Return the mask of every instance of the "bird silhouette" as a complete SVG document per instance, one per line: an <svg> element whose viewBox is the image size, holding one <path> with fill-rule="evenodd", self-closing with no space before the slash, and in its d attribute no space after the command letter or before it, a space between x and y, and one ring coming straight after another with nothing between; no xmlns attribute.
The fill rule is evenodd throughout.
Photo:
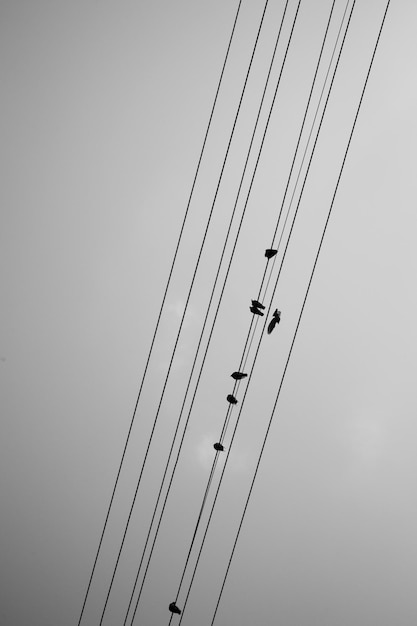
<svg viewBox="0 0 417 626"><path fill-rule="evenodd" d="M267 327L267 334L271 334L275 327L280 321L281 316L281 312L276 309L273 314L273 316Z"/></svg>
<svg viewBox="0 0 417 626"><path fill-rule="evenodd" d="M238 401L237 400L232 394L228 394L230 395L227 395L227 401L231 404L237 404Z"/></svg>
<svg viewBox="0 0 417 626"><path fill-rule="evenodd" d="M246 375L248 374L236 371L231 374L231 377L236 380L240 380L248 376Z"/></svg>
<svg viewBox="0 0 417 626"><path fill-rule="evenodd" d="M252 306L256 307L254 308L265 309L265 306L263 304L256 300L251 300Z"/></svg>
<svg viewBox="0 0 417 626"><path fill-rule="evenodd" d="M176 614L181 614L181 611L177 606L175 602L171 602L169 605L169 611Z"/></svg>
<svg viewBox="0 0 417 626"><path fill-rule="evenodd" d="M264 314L263 312L258 309L258 308L254 306L250 306L250 311L254 314L261 316L265 315Z"/></svg>
<svg viewBox="0 0 417 626"><path fill-rule="evenodd" d="M273 249L266 249L265 252L265 256L268 260L275 256L277 254L277 250Z"/></svg>
<svg viewBox="0 0 417 626"><path fill-rule="evenodd" d="M213 446L216 451L224 451L224 446L220 443L215 443Z"/></svg>

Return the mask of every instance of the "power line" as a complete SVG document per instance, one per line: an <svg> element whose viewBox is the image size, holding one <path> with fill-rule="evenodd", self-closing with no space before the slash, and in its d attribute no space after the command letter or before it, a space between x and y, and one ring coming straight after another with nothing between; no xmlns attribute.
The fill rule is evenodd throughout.
<svg viewBox="0 0 417 626"><path fill-rule="evenodd" d="M180 446L180 450L183 441L196 393L207 353L208 348L214 328L221 301L231 264L238 237L247 205L254 178L262 149L271 115L281 78L293 33L301 0L298 4L291 31L286 49L273 100L269 113L268 119L264 133L260 150L259 151L254 174L253 174L250 187L235 242L233 250L219 302L213 323L210 335L204 356L192 402L189 412L186 424L184 428L183 437ZM172 482L174 472L179 456L179 451L178 453L163 507L152 546L138 598L136 604L132 622L136 613L141 594L155 543L157 534L160 526L168 495ZM274 52L274 56L278 42L288 2L285 8ZM228 408L228 415L224 424L220 441L221 441L224 435L230 413ZM201 513L200 513L194 534L191 547L193 545L198 525L201 518ZM190 547L185 568L186 568L191 551ZM211 484L211 478L208 483ZM272 60L270 68L272 67ZM184 572L182 578L184 577Z"/></svg>
<svg viewBox="0 0 417 626"><path fill-rule="evenodd" d="M195 367L199 351L216 287L231 228L248 164L262 109L274 61L289 0L287 0L284 10L271 60L252 135L235 201L234 206L217 271L201 332L184 397L165 468L147 536L140 561L134 585L124 623L125 624L128 616L143 560L150 536L152 527L161 495L176 438ZM151 558L156 539L175 472L195 398L217 317L228 276L233 255L239 235L245 211L244 209L234 246L228 270L225 279L206 348L188 415L172 473L154 540L149 557L148 564ZM139 601L147 570L147 566L138 599Z"/></svg>
<svg viewBox="0 0 417 626"><path fill-rule="evenodd" d="M335 4L334 0L332 5L325 32L317 64L302 123L293 158L280 210L279 216L273 236L271 246L273 248L279 225L280 219L287 194L294 166L306 120L308 111L312 96L327 36ZM344 12L342 18L325 77L323 82L323 86L321 91L307 141L306 146L299 169L297 178L294 186L294 190L290 200L289 207L291 207L294 196L306 155L307 150L311 137L329 74L340 36L344 20L347 10L349 4L349 0L346 3ZM284 231L289 211L288 211L284 222L283 229ZM282 235L278 243L278 248L281 242Z"/></svg>
<svg viewBox="0 0 417 626"><path fill-rule="evenodd" d="M309 292L328 225L341 178L354 131L370 74L389 6L391 0L388 0L381 24L377 39L369 66L354 120L345 152L328 213L317 252L300 313L287 359L277 394L264 439L249 492L239 526L219 596L211 624L213 626L228 574L242 526L262 457L280 394L287 369L302 317Z"/></svg>
<svg viewBox="0 0 417 626"><path fill-rule="evenodd" d="M294 186L289 203L281 232L277 246L277 251L279 251L283 236L297 188L315 124L322 100L333 60L335 54L350 0L347 0L338 31L328 66L310 129ZM308 110L314 88L324 46L334 6L333 2L323 42L315 72L302 124L285 189L276 226L270 248L274 248L274 242L276 237L292 174ZM264 298L267 292L277 258L275 255L272 263L268 279L265 287ZM268 266L267 262L259 293L259 298L261 298L261 291Z"/></svg>
<svg viewBox="0 0 417 626"><path fill-rule="evenodd" d="M171 280L186 222L189 210L201 164L219 93L233 38L237 21L240 11L242 0L240 0L237 9L223 64L207 126L194 177L176 247L158 316L142 379L137 397L120 462L112 492L100 538L91 573L84 598L78 622L78 626L80 626L94 575L103 540L119 480L134 422L138 405L149 364L160 322L168 290Z"/></svg>
<svg viewBox="0 0 417 626"><path fill-rule="evenodd" d="M259 352L267 321L278 284L284 262L291 238L302 197L318 139L332 88L337 71L351 19L356 0L354 0L349 17L344 35L326 100L322 113L320 122L304 179L302 187L286 245L281 262L280 267L273 291L261 334L256 351L243 398L228 450L216 492L199 551L183 607L179 624L181 624L184 614L201 555L212 517L228 462L230 453L238 426L253 373Z"/></svg>
<svg viewBox="0 0 417 626"><path fill-rule="evenodd" d="M100 621L100 626L103 622L104 616L117 570L133 511L142 476L153 437L169 376L185 317L202 254L217 197L235 130L251 69L269 0L266 0L250 61L235 117L218 181L214 197L202 241L190 286L178 332L162 391L157 410L141 469L125 528L105 601Z"/></svg>
<svg viewBox="0 0 417 626"><path fill-rule="evenodd" d="M176 603L183 582L196 537L201 519L207 499L210 488L212 483L220 452L216 451L208 481L206 487L203 499L195 526L194 531L185 562L182 573L178 589L178 592L175 598ZM171 614L169 623L170 625L174 614Z"/></svg>

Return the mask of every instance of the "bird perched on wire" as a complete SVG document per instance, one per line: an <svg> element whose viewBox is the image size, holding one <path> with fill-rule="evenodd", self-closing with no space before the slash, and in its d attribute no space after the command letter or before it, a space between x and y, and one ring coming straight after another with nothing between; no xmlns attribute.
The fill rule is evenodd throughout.
<svg viewBox="0 0 417 626"><path fill-rule="evenodd" d="M249 307L251 312L254 314L261 316L265 315L264 314L261 310L261 309L265 309L265 306L258 301L256 300L252 300L252 306Z"/></svg>
<svg viewBox="0 0 417 626"><path fill-rule="evenodd" d="M266 249L265 252L265 256L268 260L272 258L277 254L277 250L275 249Z"/></svg>
<svg viewBox="0 0 417 626"><path fill-rule="evenodd" d="M171 602L169 605L169 611L176 614L181 614L181 611L177 606L175 602Z"/></svg>
<svg viewBox="0 0 417 626"><path fill-rule="evenodd" d="M267 327L267 334L271 334L275 327L280 321L281 317L281 312L276 309L273 314L273 316Z"/></svg>
<svg viewBox="0 0 417 626"><path fill-rule="evenodd" d="M224 451L224 446L220 443L215 443L213 446L216 451Z"/></svg>
<svg viewBox="0 0 417 626"><path fill-rule="evenodd" d="M263 304L256 300L251 300L252 306L253 306L260 309L265 309L265 306Z"/></svg>
<svg viewBox="0 0 417 626"><path fill-rule="evenodd" d="M231 376L234 380L240 380L248 376L246 375L248 374L241 372L236 371L232 373Z"/></svg>
<svg viewBox="0 0 417 626"><path fill-rule="evenodd" d="M228 394L227 397L227 401L231 404L237 404L238 401L237 400L232 394Z"/></svg>
<svg viewBox="0 0 417 626"><path fill-rule="evenodd" d="M261 316L262 316L265 314L257 308L252 306L250 306L250 311L254 314Z"/></svg>

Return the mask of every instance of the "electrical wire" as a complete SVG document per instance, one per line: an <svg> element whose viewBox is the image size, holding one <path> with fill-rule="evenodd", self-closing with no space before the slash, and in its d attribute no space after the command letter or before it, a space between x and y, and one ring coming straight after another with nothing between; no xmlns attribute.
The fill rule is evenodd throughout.
<svg viewBox="0 0 417 626"><path fill-rule="evenodd" d="M277 252L280 250L282 239L289 216L296 191L311 139L315 124L323 97L333 60L335 54L350 0L347 0L342 18L324 80L306 143L291 197L289 202L280 236L277 245ZM299 146L312 95L317 74L331 17L330 15L327 27L314 77L313 82L305 112L293 159L283 197L278 218L273 237L270 248L274 248L274 244L287 194ZM271 280L277 257L275 256L271 265L263 296L261 296L261 293L268 266L268 261L266 264L264 274L261 283L258 299L265 298ZM334 5L334 1L330 12L332 13Z"/></svg>
<svg viewBox="0 0 417 626"><path fill-rule="evenodd" d="M238 231L236 237L234 246L223 286L211 331L198 378L191 405L188 415L179 449L171 478L165 499L154 539L148 559L148 561L134 612L135 615L150 562L155 544L156 538L159 530L172 481L178 459L192 409L196 394L208 349L210 343L218 313L231 265L238 238L242 224L250 193L250 190L249 190L244 209ZM281 78L293 32L301 0L299 1L297 9L290 35L285 54L279 77L275 91L274 97L268 117L267 126L268 126ZM222 434L219 441L221 442L228 424L228 419L230 419L230 411L223 427ZM263 138L256 165L257 166L259 162L260 155L265 138L267 129L266 126L264 133ZM250 188L251 190L254 178L253 174ZM275 47L274 56L278 41L278 38ZM240 184L238 195L240 191L241 186ZM282 19L284 20L285 12L284 10L284 15ZM280 31L281 33L282 21L281 23ZM241 183L242 185L243 178L242 176ZM272 60L270 68L272 67Z"/></svg>
<svg viewBox="0 0 417 626"><path fill-rule="evenodd" d="M211 208L194 271L185 305L176 340L174 346L165 380L147 446L139 477L134 494L128 517L108 590L105 601L100 621L101 626L103 621L112 588L130 523L143 473L152 441L158 419L160 410L165 392L185 317L202 254L218 194L235 130L246 88L264 19L269 0L266 0L251 57L240 99L228 143Z"/></svg>
<svg viewBox="0 0 417 626"><path fill-rule="evenodd" d="M326 40L334 9L335 0L333 0L315 71L306 106L292 161L277 221L270 248L274 248L275 239L279 226L287 194L299 148L318 73ZM276 249L277 253L279 252L283 235L299 180L303 166L322 99L333 60L339 40L348 6L350 0L347 0L344 11L327 70L313 119L296 180L291 198L287 209L283 227ZM266 262L258 293L257 300L263 302L266 296L275 265L276 261L278 257L276 255L273 260L265 288L264 283L269 263L269 258ZM250 350L256 331L256 327L259 320L258 317L251 337L252 325L250 326L243 353L244 354L250 335L251 338L247 354L245 358L245 363L249 355ZM262 296L262 288L264 288L264 292Z"/></svg>
<svg viewBox="0 0 417 626"><path fill-rule="evenodd" d="M216 616L237 543L251 496L270 429L288 366L308 296L314 275L324 239L332 212L336 195L338 190L341 178L360 110L379 42L389 6L391 0L388 0L383 17L371 59L355 116L347 145L331 202L310 277L298 320L281 380L259 456L252 481L231 554L220 592L211 624L213 626Z"/></svg>
<svg viewBox="0 0 417 626"><path fill-rule="evenodd" d="M132 430L141 394L148 368L166 299L184 230L189 210L205 149L224 74L242 2L242 0L239 1L221 72L203 141L187 204L185 213L178 238L166 285L161 304L144 371L129 427L116 477L101 534L91 573L84 598L78 622L78 626L80 626L97 564L109 518L120 476Z"/></svg>
<svg viewBox="0 0 417 626"><path fill-rule="evenodd" d="M161 496L171 457L176 439L194 371L212 303L228 241L232 225L251 152L266 94L274 61L289 0L287 0L285 6L270 64L253 131L237 193L224 244L207 309L190 374L183 401L165 468L160 487L142 554L133 589L126 614L124 625L126 622L136 588L139 574L147 547L156 513ZM170 482L161 514L162 517L176 467L181 450L184 436L179 445L177 456ZM211 331L206 349L200 371L200 375L197 384L196 389L197 391L198 385L212 335ZM184 434L187 428L195 398L195 391L184 429ZM217 318L218 308L212 326L212 331ZM240 228L234 241L236 243L240 233ZM221 300L224 290L224 285L220 299ZM150 559L153 550L151 550Z"/></svg>
<svg viewBox="0 0 417 626"><path fill-rule="evenodd" d="M162 519L163 514L172 482L184 438L191 412L200 378L204 364L210 342L212 335L220 304L219 302L213 323L212 328L206 349L203 359L203 361L197 383L189 413L187 419L184 429L182 439L180 443L178 453L165 499L155 535L145 572L135 609L134 614L136 613L137 607L143 587L152 554L156 539ZM234 214L242 185L245 172L250 153L251 148L255 134L258 121L266 89L266 85L259 110L249 150L245 165L244 172L241 179L233 213ZM144 549L139 566L135 582L133 591L129 602L129 606L126 614L124 624L126 624L127 617L129 612L133 596L137 582L140 570L143 560L146 547L149 537L151 529L149 529ZM243 220L244 215L242 215L240 225L237 233L233 250L232 254L232 258L236 245L239 236L240 230ZM231 258L220 298L221 301L230 268L231 264ZM153 522L158 504L160 495L162 488L162 483L159 494L157 502L151 522L151 527ZM195 363L197 358L197 354L196 354L192 370L186 392L187 396L189 386L191 379ZM199 343L197 349L197 353L199 348L204 330L208 314L207 310L206 319L204 323L202 332ZM220 268L220 264L219 266L218 273L216 277L215 284L213 288L212 295L213 296ZM170 459L171 452L174 444L172 444L166 468L167 469ZM272 59L268 75L267 81L268 83L270 72L271 72L273 60ZM276 49L278 44L279 34L274 50L273 57L275 56ZM282 66L277 86L278 87L281 78L283 67ZM184 402L181 411L179 420L181 419L182 413L184 407L185 401L184 397ZM288 52L288 45L287 47L283 65L284 65L286 56ZM179 424L178 421L176 432L175 430L174 438L175 439ZM228 235L227 234L225 245L224 243L223 253L225 249ZM284 16L287 7L288 1L287 1L284 13ZM291 31L290 40L291 40L293 30ZM166 474L166 470L164 471L164 478ZM244 211L246 210L247 200L246 203ZM282 27L282 21L281 23L280 32ZM211 303L212 297L210 300L209 307ZM275 93L274 99L275 101L276 91ZM230 225L228 233L229 235L230 229ZM259 160L259 154L258 156L258 162ZM270 116L269 114L268 123ZM298 14L298 8L297 11ZM265 139L265 133L264 136ZM253 184L253 178L252 181ZM133 618L132 621L133 624Z"/></svg>
<svg viewBox="0 0 417 626"><path fill-rule="evenodd" d="M177 601L178 596L180 592L185 573L189 560L191 553L192 548L195 540L197 529L201 519L201 510L200 513L191 543L191 544L181 578L175 601ZM292 27L290 36L285 55L285 59L288 52L289 45L291 40L299 10L301 2L300 0L298 4ZM224 436L228 421L230 419L230 415L229 415L223 427L222 433L220 439L220 443ZM258 155L257 165L259 162L259 158L261 153L262 147L262 146ZM272 104L269 117L268 118L268 123L270 118L272 111L273 104ZM262 145L265 137L267 128L266 127L262 142ZM245 348L249 338L250 330L246 341ZM211 483L212 478L210 474L209 485ZM275 92L274 99L273 103L274 103L277 90ZM244 358L244 354L243 353L241 361L242 362ZM327 35L328 26L326 29L326 37ZM333 11L334 2L332 8L331 15ZM171 614L170 624L172 619L172 615ZM253 175L252 182L253 184L254 177ZM230 448L227 457L227 459L230 452ZM254 176L256 172L256 167L255 169ZM281 68L281 72L282 73L283 68ZM321 49L320 58L322 51ZM251 342L253 340L253 336L252 338ZM206 493L207 495L207 488ZM195 575L195 569L194 572ZM280 77L281 78L281 73Z"/></svg>
<svg viewBox="0 0 417 626"><path fill-rule="evenodd" d="M304 179L289 235L280 265L279 271L266 315L261 335L257 347L251 370L248 377L247 384L242 400L223 468L221 474L212 506L200 547L196 562L183 607L179 624L181 624L194 580L203 548L210 524L228 462L230 453L238 426L253 373L258 356L268 317L272 306L272 302L276 291L284 262L291 238L302 197L318 139L332 89L349 27L356 0L354 0L352 6L336 64L333 73L332 79L322 113L320 122Z"/></svg>
<svg viewBox="0 0 417 626"><path fill-rule="evenodd" d="M202 503L199 512L193 535L187 555L181 578L179 585L179 589L181 588L187 568L191 555L195 540L197 535L199 524L201 519L208 495L211 486L219 456L220 452L216 451L208 481L206 487ZM170 625L173 618L173 613L170 617L169 623ZM177 602L177 596L174 601Z"/></svg>

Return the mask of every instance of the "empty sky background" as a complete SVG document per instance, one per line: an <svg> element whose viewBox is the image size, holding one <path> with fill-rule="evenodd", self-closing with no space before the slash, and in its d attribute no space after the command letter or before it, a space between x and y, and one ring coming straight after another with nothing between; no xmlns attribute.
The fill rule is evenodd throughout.
<svg viewBox="0 0 417 626"><path fill-rule="evenodd" d="M238 1L4 1L0 4L1 137L0 625L69 626L77 623L167 279ZM219 625L280 624L281 626L414 626L416 622L416 5L414 0L392 1L264 456L215 623ZM303 0L275 107L153 559L135 622L144 626L169 624L168 603L174 599L232 388L230 373L238 367L251 316L247 305L257 295L330 8L330 0ZM183 623L203 626L210 623L269 417L273 405L385 6L385 0L358 0L273 306L282 310L282 322L271 336L264 336L206 544ZM82 624L97 625L159 399L264 4L261 0L244 0L182 244L140 403L125 466ZM271 0L240 115L126 543L103 625L122 624L225 237L284 4L282 0ZM296 6L291 0L259 128L263 130ZM337 0L324 61L327 64L346 2ZM262 132L258 133L237 211L240 218ZM314 103L326 71L321 68Z"/></svg>

